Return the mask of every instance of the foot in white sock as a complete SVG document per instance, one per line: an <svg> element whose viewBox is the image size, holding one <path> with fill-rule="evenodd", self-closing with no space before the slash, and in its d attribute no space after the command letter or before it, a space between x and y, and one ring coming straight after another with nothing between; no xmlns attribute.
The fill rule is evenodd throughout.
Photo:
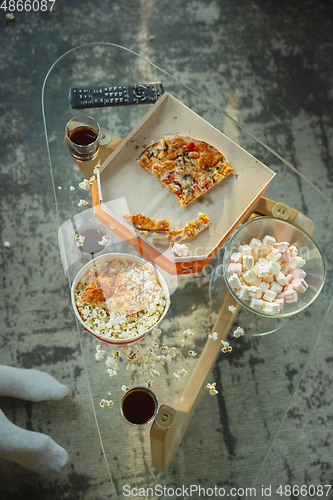
<svg viewBox="0 0 333 500"><path fill-rule="evenodd" d="M32 401L41 401L51 399L62 399L68 392L68 388L64 385L60 383L52 376L44 372L33 369L23 369L0 365L0 396L7 396Z"/></svg>
<svg viewBox="0 0 333 500"><path fill-rule="evenodd" d="M0 456L18 463L28 469L39 473L54 472L61 472L69 461L69 457L66 451L51 439L49 436L39 433L22 429L10 422L0 409Z"/></svg>

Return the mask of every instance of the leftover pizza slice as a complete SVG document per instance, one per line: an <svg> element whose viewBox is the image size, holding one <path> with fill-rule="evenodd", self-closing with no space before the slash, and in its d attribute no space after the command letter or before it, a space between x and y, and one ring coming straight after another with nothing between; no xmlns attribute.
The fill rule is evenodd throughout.
<svg viewBox="0 0 333 500"><path fill-rule="evenodd" d="M180 206L185 206L192 202L217 184L234 171L223 154L215 147L203 141L184 136L173 134L168 134L158 141L146 148L137 159L140 164L163 184L175 195L178 197Z"/></svg>

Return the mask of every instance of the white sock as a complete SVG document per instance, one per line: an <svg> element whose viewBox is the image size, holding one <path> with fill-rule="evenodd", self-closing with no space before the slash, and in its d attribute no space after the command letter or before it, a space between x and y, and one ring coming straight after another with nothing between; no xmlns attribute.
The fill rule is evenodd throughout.
<svg viewBox="0 0 333 500"><path fill-rule="evenodd" d="M62 399L68 392L68 387L58 382L54 377L44 372L33 369L23 369L0 365L0 396L8 396L30 401L41 401L51 399Z"/></svg>
<svg viewBox="0 0 333 500"><path fill-rule="evenodd" d="M61 472L69 461L69 457L66 451L52 440L49 436L36 432L25 430L17 426L10 422L0 409L0 456L18 463L28 469L39 473L54 472Z"/></svg>

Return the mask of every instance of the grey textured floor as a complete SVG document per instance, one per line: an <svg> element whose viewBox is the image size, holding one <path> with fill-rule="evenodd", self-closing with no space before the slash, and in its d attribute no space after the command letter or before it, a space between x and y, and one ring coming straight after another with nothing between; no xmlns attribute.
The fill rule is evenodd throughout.
<svg viewBox="0 0 333 500"><path fill-rule="evenodd" d="M57 240L57 219L46 150L41 111L41 87L49 66L66 50L86 42L101 41L117 43L140 53L199 92L205 92L209 100L223 108L261 140L269 145L306 176L332 201L333 165L332 137L333 127L333 2L309 0L291 1L197 0L172 2L147 0L111 1L57 0L51 13L15 13L15 21L6 20L5 12L0 13L0 75L1 183L0 241L10 240L12 246L10 250L0 247L1 297L0 363L45 370L69 386L70 394L62 401L33 404L6 398L0 398L0 406L9 418L18 425L48 434L71 453L71 466L60 476L38 476L13 463L0 460L0 499L58 498L91 500L114 498L112 486L108 483L91 407L74 319L69 300L68 285L62 270ZM332 332L333 312L331 307L325 328L321 333L289 412L258 479L258 485L315 484L332 484L332 374L333 352ZM89 454L82 440L82 429L90 429ZM309 200L304 197L302 201L305 212ZM285 375L293 384L293 371Z"/></svg>

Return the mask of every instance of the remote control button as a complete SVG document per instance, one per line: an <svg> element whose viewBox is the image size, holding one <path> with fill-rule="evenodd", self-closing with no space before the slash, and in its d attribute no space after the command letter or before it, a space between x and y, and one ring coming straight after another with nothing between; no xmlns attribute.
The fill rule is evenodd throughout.
<svg viewBox="0 0 333 500"><path fill-rule="evenodd" d="M108 99L104 99L104 104L109 104L110 100L107 98Z"/></svg>
<svg viewBox="0 0 333 500"><path fill-rule="evenodd" d="M106 96L104 97L109 97L109 93L107 92L106 91L104 95Z"/></svg>

